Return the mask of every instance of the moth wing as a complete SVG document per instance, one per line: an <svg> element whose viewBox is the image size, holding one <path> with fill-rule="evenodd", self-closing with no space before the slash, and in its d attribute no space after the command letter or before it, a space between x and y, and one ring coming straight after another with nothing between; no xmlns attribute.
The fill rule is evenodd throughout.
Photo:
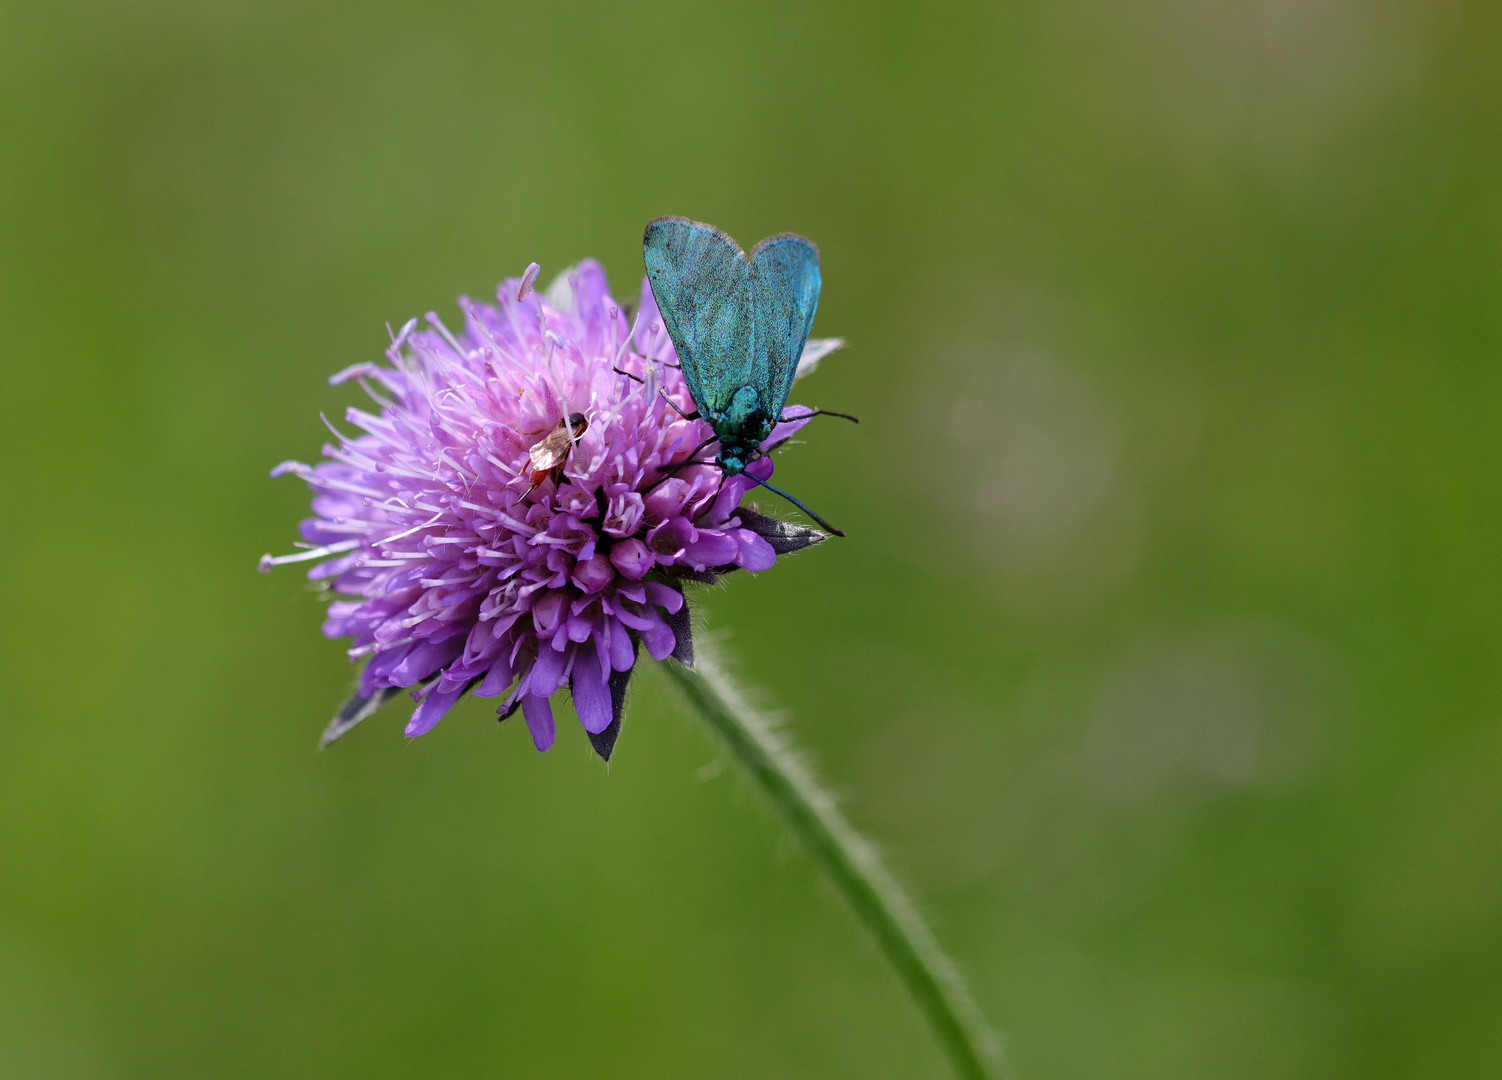
<svg viewBox="0 0 1502 1080"><path fill-rule="evenodd" d="M752 362L752 306L751 269L742 250L726 233L712 226L679 217L660 217L647 224L643 244L647 275L692 396L701 413L711 416L723 413L736 389L750 381Z"/></svg>
<svg viewBox="0 0 1502 1080"><path fill-rule="evenodd" d="M763 405L773 417L779 416L787 398L815 316L821 285L817 248L812 242L794 234L784 234L761 241L750 256L754 301L753 369Z"/></svg>

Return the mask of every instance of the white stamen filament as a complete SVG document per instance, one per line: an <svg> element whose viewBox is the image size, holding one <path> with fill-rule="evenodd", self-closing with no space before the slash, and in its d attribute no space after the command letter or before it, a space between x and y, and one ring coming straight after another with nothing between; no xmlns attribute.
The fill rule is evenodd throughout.
<svg viewBox="0 0 1502 1080"><path fill-rule="evenodd" d="M464 357L468 355L467 351L457 340L438 316L436 312L429 311L426 315L426 320L437 329L440 334L460 357Z"/></svg>
<svg viewBox="0 0 1502 1080"><path fill-rule="evenodd" d="M392 336L392 349L400 349L418 324L417 317L411 317L403 326L401 330L398 334ZM388 333L390 335L390 325L387 323Z"/></svg>
<svg viewBox="0 0 1502 1080"><path fill-rule="evenodd" d="M373 542L373 546L381 546L405 537L434 524L442 518L442 512L435 514L427 521L401 532Z"/></svg>
<svg viewBox="0 0 1502 1080"><path fill-rule="evenodd" d="M362 540L352 539L288 555L274 557L268 553L261 558L258 568L261 572L268 572L273 566L315 560L331 555L354 550L361 546Z"/></svg>
<svg viewBox="0 0 1502 1080"><path fill-rule="evenodd" d="M347 655L353 660L386 649L393 649L411 643L416 640L415 636L409 637L388 643L375 642L347 650Z"/></svg>

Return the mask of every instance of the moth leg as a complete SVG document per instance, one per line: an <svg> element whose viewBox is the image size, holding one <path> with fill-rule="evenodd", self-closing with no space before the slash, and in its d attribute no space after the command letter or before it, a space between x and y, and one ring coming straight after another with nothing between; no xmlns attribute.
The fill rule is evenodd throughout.
<svg viewBox="0 0 1502 1080"><path fill-rule="evenodd" d="M663 479L670 477L677 471L690 465L705 464L714 464L712 460L708 462L701 462L693 460L699 452L716 440L716 436L712 436L696 446L685 459L670 466L665 471Z"/></svg>
<svg viewBox="0 0 1502 1080"><path fill-rule="evenodd" d="M705 447L714 442L716 437L712 437L702 442L683 460L665 468L661 477L650 487L649 492L668 480L678 471L689 466L700 465L712 465L716 464L714 460L704 461L695 460L697 454Z"/></svg>
<svg viewBox="0 0 1502 1080"><path fill-rule="evenodd" d="M700 413L697 409L691 413L684 413L667 395L665 391L660 390L659 394L666 403L685 420L697 420L702 418Z"/></svg>
<svg viewBox="0 0 1502 1080"><path fill-rule="evenodd" d="M696 420L701 419L701 413L696 410L690 413L685 413L669 398L664 390L658 391L665 402L685 420ZM640 384L646 384L644 379L616 366L613 371L628 378ZM668 365L661 361L654 361L664 366L677 368L677 365Z"/></svg>
<svg viewBox="0 0 1502 1080"><path fill-rule="evenodd" d="M668 480L672 478L675 472L682 468L692 465L711 466L716 463L712 460L698 461L688 460L671 467L647 490L646 494L649 494Z"/></svg>

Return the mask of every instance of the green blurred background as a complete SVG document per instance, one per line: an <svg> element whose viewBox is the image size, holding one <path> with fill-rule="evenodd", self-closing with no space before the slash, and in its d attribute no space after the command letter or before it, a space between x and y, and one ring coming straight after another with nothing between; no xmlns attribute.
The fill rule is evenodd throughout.
<svg viewBox="0 0 1502 1080"><path fill-rule="evenodd" d="M297 570L255 574L262 552L287 550L307 492L265 474L280 459L318 455L320 421L357 399L325 376L379 354L393 325L542 262L545 277L590 254L634 294L643 222L665 212L714 221L744 241L795 229L821 244L826 284L816 333L850 340L795 397L863 416L811 431L778 475L852 535L700 598L743 675L780 709L924 906L1005 1038L1019 1078L1498 1077L1502 1064L1502 6L1458 0L1019 0L1006 3L542 5L10 1L0 8L0 423L4 618L0 703L0 1078L945 1077L942 1057L861 930L653 669L641 675L624 737L608 771L571 722L547 756L474 701L410 744L393 709L324 755L312 748L353 675Z"/></svg>

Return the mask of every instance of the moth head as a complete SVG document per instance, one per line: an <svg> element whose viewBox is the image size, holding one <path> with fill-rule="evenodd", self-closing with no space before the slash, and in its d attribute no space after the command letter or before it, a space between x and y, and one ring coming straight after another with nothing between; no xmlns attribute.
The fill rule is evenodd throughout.
<svg viewBox="0 0 1502 1080"><path fill-rule="evenodd" d="M716 463L726 476L736 475L742 472L751 461L756 460L757 444L736 440L722 443L722 448L716 458Z"/></svg>

